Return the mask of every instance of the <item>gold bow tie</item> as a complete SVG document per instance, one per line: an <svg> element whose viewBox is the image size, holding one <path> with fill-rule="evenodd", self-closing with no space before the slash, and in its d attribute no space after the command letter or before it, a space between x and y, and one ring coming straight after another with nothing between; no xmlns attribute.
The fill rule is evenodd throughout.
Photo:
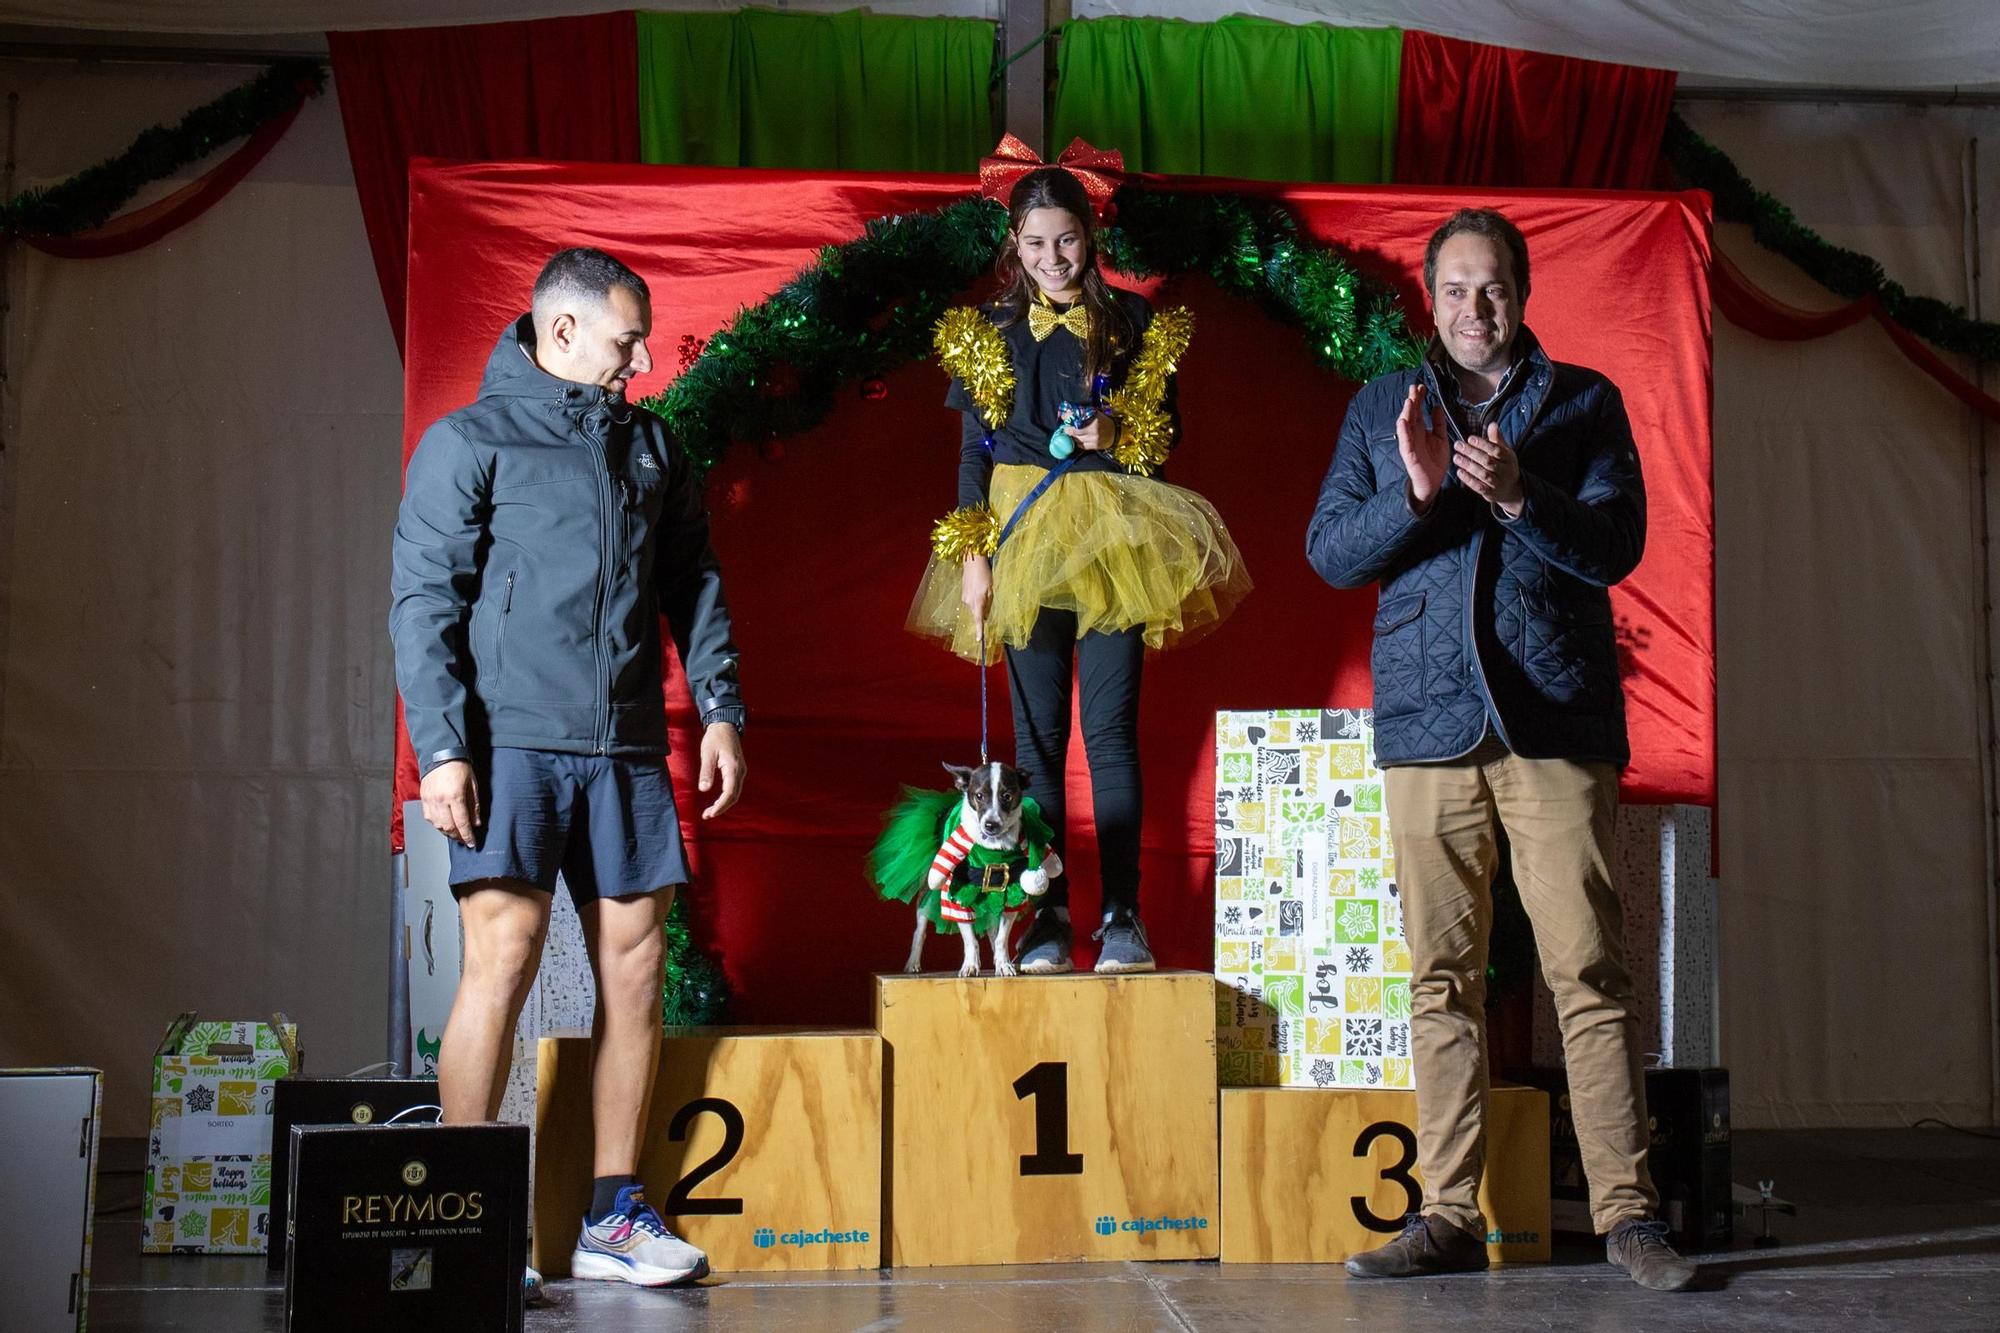
<svg viewBox="0 0 2000 1333"><path fill-rule="evenodd" d="M1031 334L1037 342L1045 340L1058 328L1065 328L1079 340L1087 340L1090 332L1089 312L1083 302L1079 301L1066 312L1059 312L1049 305L1038 302L1029 304L1028 317Z"/></svg>

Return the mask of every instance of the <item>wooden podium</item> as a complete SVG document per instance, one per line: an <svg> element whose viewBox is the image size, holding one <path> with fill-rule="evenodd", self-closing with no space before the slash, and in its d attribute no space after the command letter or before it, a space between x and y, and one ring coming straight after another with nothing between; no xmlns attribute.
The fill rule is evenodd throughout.
<svg viewBox="0 0 2000 1333"><path fill-rule="evenodd" d="M1404 1217L1421 1205L1421 1177L1416 1167L1415 1092L1282 1088L1230 1088L1222 1091L1222 1258L1224 1262L1329 1263L1380 1245L1400 1232ZM1548 1096L1538 1089L1496 1085L1491 1091L1487 1124L1487 1166L1478 1201L1489 1225L1488 1252L1492 1262L1548 1262L1551 1252Z"/></svg>
<svg viewBox="0 0 2000 1333"><path fill-rule="evenodd" d="M890 1264L916 1266L1216 1257L1219 1244L1213 977L1205 973L1163 972L1117 976L983 977L880 975L876 984L876 1026L887 1048L890 1112L886 1127Z"/></svg>
<svg viewBox="0 0 2000 1333"><path fill-rule="evenodd" d="M673 1029L664 1037L638 1169L651 1203L677 1233L705 1252L715 1271L877 1268L882 1262L882 1043L875 1033L829 1029ZM548 1277L566 1277L592 1181L591 1038L582 1034L545 1037L540 1042L532 1263Z"/></svg>

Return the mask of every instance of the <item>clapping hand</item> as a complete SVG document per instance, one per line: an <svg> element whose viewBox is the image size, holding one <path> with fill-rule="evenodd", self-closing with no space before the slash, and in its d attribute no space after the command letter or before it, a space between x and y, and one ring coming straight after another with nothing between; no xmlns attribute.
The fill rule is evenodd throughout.
<svg viewBox="0 0 2000 1333"><path fill-rule="evenodd" d="M1404 406L1395 423L1400 455L1408 476L1410 505L1418 513L1426 512L1442 487L1452 456L1442 408L1432 408L1428 422L1423 410L1428 388L1421 381L1410 388Z"/></svg>
<svg viewBox="0 0 2000 1333"><path fill-rule="evenodd" d="M1453 456L1461 481L1470 489L1511 518L1519 517L1525 502L1517 454L1504 441L1496 422L1488 425L1485 436L1469 435L1459 442Z"/></svg>

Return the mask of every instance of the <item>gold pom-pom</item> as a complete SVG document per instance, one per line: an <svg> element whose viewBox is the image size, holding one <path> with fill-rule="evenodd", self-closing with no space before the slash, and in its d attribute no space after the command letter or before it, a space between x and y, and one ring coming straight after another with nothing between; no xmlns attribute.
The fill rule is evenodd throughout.
<svg viewBox="0 0 2000 1333"><path fill-rule="evenodd" d="M1119 421L1121 435L1110 456L1131 473L1149 475L1165 463L1174 441L1174 423L1163 405L1168 382L1187 350L1193 333L1193 314L1183 306L1158 312L1149 324L1123 384L1106 397L1106 410Z"/></svg>
<svg viewBox="0 0 2000 1333"><path fill-rule="evenodd" d="M1106 409L1119 421L1118 443L1109 451L1112 458L1131 473L1148 476L1165 463L1172 447L1174 436L1173 420L1156 395L1149 398L1123 389L1107 394Z"/></svg>
<svg viewBox="0 0 2000 1333"><path fill-rule="evenodd" d="M1159 402L1164 398L1166 390L1166 377L1159 373L1157 368L1139 364L1135 361L1122 386L1123 391L1130 397Z"/></svg>
<svg viewBox="0 0 2000 1333"><path fill-rule="evenodd" d="M1149 371L1155 371L1163 378L1174 373L1190 345L1193 332L1194 319L1191 311L1183 306L1157 312L1146 328L1136 362L1145 363Z"/></svg>
<svg viewBox="0 0 2000 1333"><path fill-rule="evenodd" d="M947 371L958 379L991 429L998 429L1010 416L1015 379L1011 359L1002 333L977 308L962 306L948 309L934 327L933 345Z"/></svg>
<svg viewBox="0 0 2000 1333"><path fill-rule="evenodd" d="M960 563L972 555L992 555L997 549L1001 525L997 515L988 504L980 504L957 509L938 521L932 531L932 549L940 560L949 563Z"/></svg>

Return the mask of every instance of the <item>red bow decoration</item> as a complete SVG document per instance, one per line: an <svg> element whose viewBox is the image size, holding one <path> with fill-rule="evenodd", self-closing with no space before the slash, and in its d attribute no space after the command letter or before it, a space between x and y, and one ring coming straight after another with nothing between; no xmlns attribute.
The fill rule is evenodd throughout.
<svg viewBox="0 0 2000 1333"><path fill-rule="evenodd" d="M1122 152L1095 148L1079 137L1073 140L1053 164L1074 176L1082 185L1100 222L1110 220L1112 198L1122 182L1124 168ZM982 194L1007 204L1015 185L1026 175L1049 166L1027 144L1009 132L1001 140L994 155L982 159L979 171Z"/></svg>

